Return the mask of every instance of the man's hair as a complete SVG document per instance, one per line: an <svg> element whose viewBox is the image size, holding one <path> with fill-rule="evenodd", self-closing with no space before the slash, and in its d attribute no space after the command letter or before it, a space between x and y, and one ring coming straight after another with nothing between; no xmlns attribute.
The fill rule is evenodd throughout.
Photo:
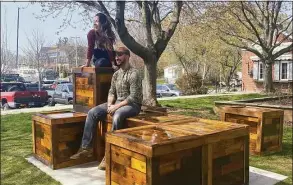
<svg viewBox="0 0 293 185"><path fill-rule="evenodd" d="M122 53L127 55L130 56L130 52L128 48L121 46L123 47L118 47L115 51L115 53Z"/></svg>

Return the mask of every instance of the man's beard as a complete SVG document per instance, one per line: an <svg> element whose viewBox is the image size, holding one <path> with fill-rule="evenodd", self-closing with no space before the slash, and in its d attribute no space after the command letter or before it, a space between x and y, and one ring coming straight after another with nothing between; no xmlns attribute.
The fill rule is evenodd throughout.
<svg viewBox="0 0 293 185"><path fill-rule="evenodd" d="M124 64L124 61L120 61L120 63L119 65L116 61L115 64L118 68L119 67Z"/></svg>

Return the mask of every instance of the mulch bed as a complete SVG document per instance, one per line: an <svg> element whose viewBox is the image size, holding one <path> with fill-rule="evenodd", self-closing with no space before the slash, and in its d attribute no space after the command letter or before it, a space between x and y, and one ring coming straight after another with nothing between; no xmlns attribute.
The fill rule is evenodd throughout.
<svg viewBox="0 0 293 185"><path fill-rule="evenodd" d="M292 108L292 99L293 101L292 97L287 97L289 98L278 99L274 100L262 101L261 104L275 105L286 106L291 106Z"/></svg>

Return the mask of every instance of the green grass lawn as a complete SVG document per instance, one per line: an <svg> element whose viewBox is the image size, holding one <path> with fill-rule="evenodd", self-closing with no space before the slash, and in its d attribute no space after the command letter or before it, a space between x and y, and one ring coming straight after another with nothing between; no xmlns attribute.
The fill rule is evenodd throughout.
<svg viewBox="0 0 293 185"><path fill-rule="evenodd" d="M225 101L240 100L256 98L264 97L267 95L259 94L246 94L242 95L230 95L216 96L212 96L200 98L181 99L169 100L160 100L159 103L163 106L167 107L170 111L171 112L177 114L183 114L191 116L195 116L197 117L210 119L217 120L218 116L215 114L213 110L215 101Z"/></svg>
<svg viewBox="0 0 293 185"><path fill-rule="evenodd" d="M27 114L7 115L1 117L1 184L6 184L29 185L31 184L50 185L61 184L56 181L28 162L24 159L32 154L31 116L31 112ZM279 185L287 185L292 184L292 136L291 127L284 127L283 146L283 151L278 153L268 155L260 157L254 156L250 156L250 165L263 169L289 176L285 181L278 184ZM248 95L223 96L219 97L211 97L192 99L184 99L168 101L160 101L161 104L179 108L187 108L189 111L177 112L197 116L196 112L202 112L199 116L203 116L205 118L212 118L217 119L216 115L212 113L213 102L221 100L243 99L247 99L255 97L260 97L263 95ZM192 109L196 110L195 113Z"/></svg>
<svg viewBox="0 0 293 185"><path fill-rule="evenodd" d="M33 165L28 162L25 158L32 154L32 146L31 123L32 125L31 113L26 114L9 115L1 116L1 184L5 184L9 185L13 184L22 185L34 185L38 184L43 185L56 185L61 183L56 181Z"/></svg>

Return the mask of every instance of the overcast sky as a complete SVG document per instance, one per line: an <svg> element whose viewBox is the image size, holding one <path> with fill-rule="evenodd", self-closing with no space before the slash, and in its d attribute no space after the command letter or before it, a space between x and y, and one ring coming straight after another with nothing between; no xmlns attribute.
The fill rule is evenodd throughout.
<svg viewBox="0 0 293 185"><path fill-rule="evenodd" d="M19 6L20 8L19 36L19 53L22 53L21 48L24 48L28 44L27 40L26 35L30 36L31 31L37 29L44 33L47 43L51 43L53 44L57 42L59 37L68 37L68 38L76 36L80 37L80 39L86 40L86 36L88 31L92 26L92 25L85 26L84 24L77 25L77 29L69 27L64 30L58 35L56 33L58 29L62 23L63 16L58 17L54 19L52 17L48 18L44 22L40 20L36 19L33 13L40 15L41 11L41 7L39 3L31 4L27 2L1 2L1 34L5 33L7 30L8 49L16 53L17 23L17 10ZM73 15L73 19L79 20L82 18L76 14ZM89 29L83 30L84 27L88 27Z"/></svg>

